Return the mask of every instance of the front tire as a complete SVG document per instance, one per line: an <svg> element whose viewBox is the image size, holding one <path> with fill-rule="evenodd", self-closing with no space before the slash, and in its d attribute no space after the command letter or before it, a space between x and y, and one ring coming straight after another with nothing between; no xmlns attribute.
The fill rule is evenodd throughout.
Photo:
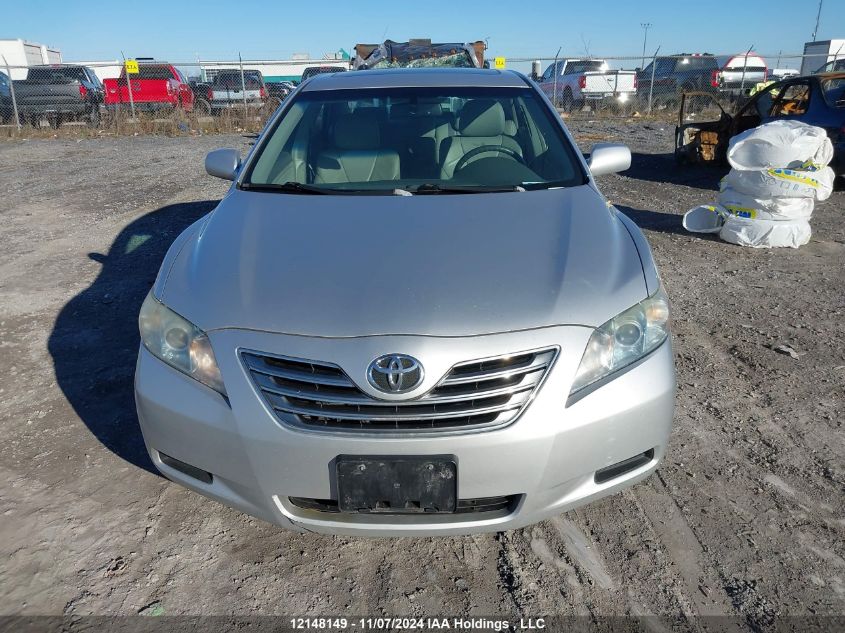
<svg viewBox="0 0 845 633"><path fill-rule="evenodd" d="M571 89L567 87L564 91L562 99L562 106L565 112L572 112L575 103Z"/></svg>
<svg viewBox="0 0 845 633"><path fill-rule="evenodd" d="M95 104L87 114L85 120L88 126L92 128L96 128L99 127L101 120L101 114L99 108L99 106Z"/></svg>

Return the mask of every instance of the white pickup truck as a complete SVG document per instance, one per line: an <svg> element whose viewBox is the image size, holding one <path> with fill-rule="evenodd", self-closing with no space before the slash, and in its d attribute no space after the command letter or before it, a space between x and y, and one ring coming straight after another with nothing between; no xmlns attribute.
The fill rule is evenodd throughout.
<svg viewBox="0 0 845 633"><path fill-rule="evenodd" d="M541 88L554 104L567 110L579 109L588 104L598 105L624 104L636 96L637 84L636 71L610 70L606 61L601 59L563 59L549 65L543 75L538 81Z"/></svg>

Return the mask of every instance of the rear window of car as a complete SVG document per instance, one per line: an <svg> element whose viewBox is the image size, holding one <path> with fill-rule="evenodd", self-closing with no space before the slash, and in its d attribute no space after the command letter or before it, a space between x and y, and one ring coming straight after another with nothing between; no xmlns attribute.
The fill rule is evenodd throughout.
<svg viewBox="0 0 845 633"><path fill-rule="evenodd" d="M139 72L136 78L143 79L173 79L174 75L169 66L157 65L142 65L139 66Z"/></svg>
<svg viewBox="0 0 845 633"><path fill-rule="evenodd" d="M601 61L580 61L567 64L566 71L567 74L579 74L584 72L601 71L605 64Z"/></svg>
<svg viewBox="0 0 845 633"><path fill-rule="evenodd" d="M302 80L308 79L312 76L320 74L340 72L344 72L346 69L339 67L334 67L330 66L328 67L309 67L305 69L302 74Z"/></svg>
<svg viewBox="0 0 845 633"><path fill-rule="evenodd" d="M240 90L243 84L247 90L256 89L260 88L263 83L262 75L257 71L244 71L242 80L240 71L235 71L231 72L221 72L217 74L213 81L213 86Z"/></svg>
<svg viewBox="0 0 845 633"><path fill-rule="evenodd" d="M825 100L833 107L838 108L845 108L845 77L822 80L821 85Z"/></svg>
<svg viewBox="0 0 845 633"><path fill-rule="evenodd" d="M682 57L677 59L676 68L677 71L681 71L707 69L714 69L718 68L718 63L715 57L709 56L691 56L687 57Z"/></svg>
<svg viewBox="0 0 845 633"><path fill-rule="evenodd" d="M814 74L817 74L829 72L840 71L845 70L845 59L836 59L825 64L816 70Z"/></svg>
<svg viewBox="0 0 845 633"><path fill-rule="evenodd" d="M83 68L79 67L70 67L60 68L46 67L44 68L29 68L27 75L27 81L35 82L43 84L47 84L66 83L74 81L83 81L87 79Z"/></svg>

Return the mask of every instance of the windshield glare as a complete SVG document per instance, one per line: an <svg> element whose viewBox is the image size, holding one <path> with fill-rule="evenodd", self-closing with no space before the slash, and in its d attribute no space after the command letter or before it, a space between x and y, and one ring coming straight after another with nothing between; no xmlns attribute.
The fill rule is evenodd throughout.
<svg viewBox="0 0 845 633"><path fill-rule="evenodd" d="M311 91L301 93L268 132L242 185L257 189L296 183L330 191L454 190L513 187L542 188L583 184L586 178L572 146L554 119L555 114L527 88L412 88L365 90Z"/></svg>

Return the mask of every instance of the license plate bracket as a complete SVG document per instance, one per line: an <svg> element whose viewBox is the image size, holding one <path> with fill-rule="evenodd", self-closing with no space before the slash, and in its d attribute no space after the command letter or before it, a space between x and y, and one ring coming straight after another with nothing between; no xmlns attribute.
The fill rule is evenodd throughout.
<svg viewBox="0 0 845 633"><path fill-rule="evenodd" d="M439 514L455 512L457 501L457 465L455 457L447 455L429 456L360 456L340 455L336 460L338 507L341 512L355 513L402 514Z"/></svg>

